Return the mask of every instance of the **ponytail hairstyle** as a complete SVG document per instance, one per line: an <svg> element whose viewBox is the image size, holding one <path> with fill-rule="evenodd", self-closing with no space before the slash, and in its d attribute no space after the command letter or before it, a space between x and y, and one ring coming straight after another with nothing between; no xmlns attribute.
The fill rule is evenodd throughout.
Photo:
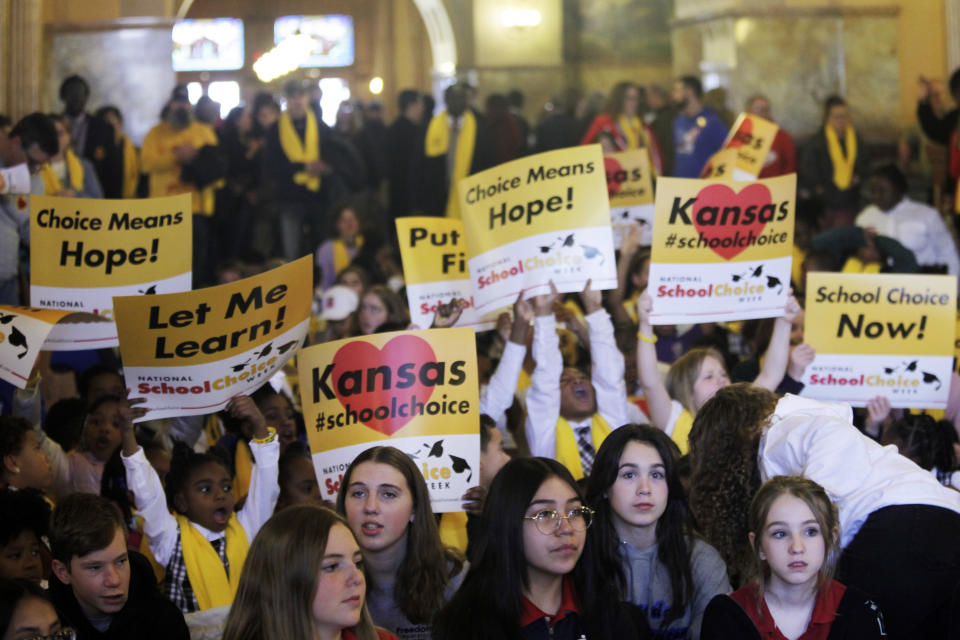
<svg viewBox="0 0 960 640"><path fill-rule="evenodd" d="M415 624L429 624L438 610L446 604L445 591L452 578L460 573L464 564L464 557L457 549L443 545L432 509L429 494L424 478L411 458L405 453L393 447L379 446L365 450L353 460L344 474L337 497L337 511L342 515L346 514L345 499L354 469L363 462L373 462L391 466L403 475L413 500L413 521L407 525L407 540L405 554L397 570L396 579L393 590L394 600L406 618ZM373 584L368 574L368 586Z"/></svg>
<svg viewBox="0 0 960 640"><path fill-rule="evenodd" d="M668 492L668 501L664 512L656 523L657 558L666 567L674 598L660 628L665 628L682 615L693 598L694 585L691 567L691 545L694 527L677 471L676 446L664 432L651 426L630 424L614 430L604 441L598 450L586 491L587 502L596 512L588 540L589 553L600 575L608 576L614 590L611 595L618 601L626 601L627 589L626 577L619 551L620 540L614 525L614 514L608 495L619 474L620 460L627 445L632 442L642 443L655 449L663 462Z"/></svg>
<svg viewBox="0 0 960 640"><path fill-rule="evenodd" d="M772 392L749 383L735 383L721 389L702 407L695 417L690 435L690 454L692 470L690 485L690 507L707 541L719 551L727 565L732 585L740 585L740 579L749 573L753 555L748 543L748 513L751 500L761 484L758 462L759 441L779 398Z"/></svg>
<svg viewBox="0 0 960 640"><path fill-rule="evenodd" d="M265 640L279 638L286 640L314 640L316 632L312 609L330 530L338 525L350 530L343 518L331 510L317 505L296 505L276 514L265 523L252 542L245 560L236 596L226 621L223 636L223 640ZM360 621L351 631L358 640L377 640L378 636L364 600Z"/></svg>

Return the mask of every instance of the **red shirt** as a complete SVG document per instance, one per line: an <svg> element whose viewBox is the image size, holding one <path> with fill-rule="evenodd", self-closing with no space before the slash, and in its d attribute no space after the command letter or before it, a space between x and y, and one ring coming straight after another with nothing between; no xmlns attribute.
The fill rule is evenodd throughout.
<svg viewBox="0 0 960 640"><path fill-rule="evenodd" d="M778 129L777 133L772 144L764 165L758 177L765 178L778 176L796 172L797 166L795 144L789 134L782 129Z"/></svg>
<svg viewBox="0 0 960 640"><path fill-rule="evenodd" d="M571 577L566 575L563 579L561 601L559 609L555 614L551 614L544 612L531 602L524 595L523 600L523 610L520 621L520 627L523 628L542 618L546 618L547 624L551 627L556 623L561 620L569 613L580 613Z"/></svg>
<svg viewBox="0 0 960 640"><path fill-rule="evenodd" d="M846 588L843 584L829 579L819 590L807 629L797 640L826 640L838 607ZM751 619L764 640L787 640L777 627L764 599L760 598L760 608L758 611L755 585L748 585L733 592L730 596L740 605Z"/></svg>

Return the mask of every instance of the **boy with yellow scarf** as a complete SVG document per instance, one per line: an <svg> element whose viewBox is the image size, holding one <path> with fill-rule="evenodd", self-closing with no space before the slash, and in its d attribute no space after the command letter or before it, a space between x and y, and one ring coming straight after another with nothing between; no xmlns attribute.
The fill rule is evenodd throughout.
<svg viewBox="0 0 960 640"><path fill-rule="evenodd" d="M534 337L532 345L532 355L537 364L526 396L527 416L525 429L531 455L554 458L566 466L577 480L589 475L596 452L609 433L627 422L627 395L624 377L625 361L615 342L613 325L609 315L602 307L600 291L591 290L589 280L581 297L586 312L585 319L589 331L591 360L593 364L590 378L580 369L562 367L553 306L557 296L556 290L534 298Z"/></svg>
<svg viewBox="0 0 960 640"><path fill-rule="evenodd" d="M249 545L262 525L272 514L279 494L278 477L279 444L275 429L269 428L252 399L247 396L235 396L225 408L233 417L250 422L254 427L250 448L256 463L252 469L249 492L243 508L235 514L231 475L223 462L210 454L197 454L181 443L176 444L165 488L136 441L132 423L128 419L122 426L123 435L122 458L126 470L128 486L133 493L138 511L144 518L144 529L154 556L166 569L164 590L168 598L185 613L224 607L233 601Z"/></svg>

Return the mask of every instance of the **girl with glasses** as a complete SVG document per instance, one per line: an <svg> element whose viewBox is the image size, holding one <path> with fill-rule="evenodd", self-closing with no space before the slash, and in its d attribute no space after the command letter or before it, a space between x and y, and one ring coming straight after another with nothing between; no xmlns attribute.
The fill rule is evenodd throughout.
<svg viewBox="0 0 960 640"><path fill-rule="evenodd" d="M555 460L544 458L527 458L509 461L495 477L490 487L483 513L486 531L479 544L476 563L470 569L461 588L434 621L433 636L436 640L502 638L572 640L602 638L648 638L649 634L645 619L640 611L605 597L604 579L591 564L581 561L594 512L585 505L582 493L568 470Z"/></svg>
<svg viewBox="0 0 960 640"><path fill-rule="evenodd" d="M713 597L730 591L725 563L716 550L695 534L693 523L676 468L675 445L665 433L651 426L626 425L612 432L599 449L587 489L587 502L597 510L587 556L595 562L600 573L608 578L616 600L624 600L638 606L645 612L655 638L699 638L704 609Z"/></svg>
<svg viewBox="0 0 960 640"><path fill-rule="evenodd" d="M56 611L40 587L27 581L0 579L0 627L2 640L74 640L76 636L72 628L62 626Z"/></svg>

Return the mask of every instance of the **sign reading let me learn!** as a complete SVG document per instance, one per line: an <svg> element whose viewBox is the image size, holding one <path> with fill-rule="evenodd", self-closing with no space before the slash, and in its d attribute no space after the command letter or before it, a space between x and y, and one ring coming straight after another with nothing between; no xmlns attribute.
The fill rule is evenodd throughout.
<svg viewBox="0 0 960 640"><path fill-rule="evenodd" d="M792 258L796 175L790 175L748 183L672 178L661 178L658 182L654 231L648 289L653 299L652 324L672 324L774 317L782 315L789 292Z"/></svg>
<svg viewBox="0 0 960 640"><path fill-rule="evenodd" d="M807 277L807 296L805 308L805 340L817 350L816 356L805 372L803 395L819 399L843 401L855 406L863 406L874 397L885 395L893 407L914 408L945 408L947 400L952 370L956 319L956 277L943 275L853 274L811 273Z"/></svg>
<svg viewBox="0 0 960 640"><path fill-rule="evenodd" d="M459 195L468 247L468 261L477 311L482 313L513 303L522 290L525 297L548 293L550 280L562 292L582 291L589 278L593 290L616 288L616 269L604 161L599 144L551 151L513 161L465 178L459 182Z"/></svg>
<svg viewBox="0 0 960 640"><path fill-rule="evenodd" d="M377 334L316 345L300 352L298 359L301 398L313 460L324 499L335 500L346 469L355 457L372 446L394 446L409 455L425 478L434 512L461 511L461 496L479 481L478 383L475 349L463 347L474 342L473 330L463 328Z"/></svg>

